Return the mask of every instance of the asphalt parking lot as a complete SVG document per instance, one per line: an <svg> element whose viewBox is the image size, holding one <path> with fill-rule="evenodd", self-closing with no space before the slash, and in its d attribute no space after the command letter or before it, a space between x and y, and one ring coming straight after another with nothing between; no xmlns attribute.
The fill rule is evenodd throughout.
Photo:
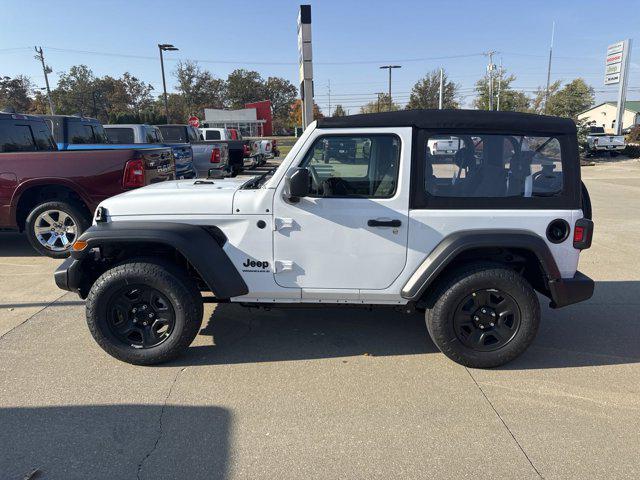
<svg viewBox="0 0 640 480"><path fill-rule="evenodd" d="M34 255L24 236L0 233L0 478L92 479L137 478L279 479L506 478L640 478L640 312L640 160L605 162L582 169L592 197L596 230L593 247L582 255L580 269L597 281L595 296L588 302L555 311L544 306L542 328L533 346L520 358L502 369L469 370L446 359L430 342L421 315L339 309L254 311L231 305L206 305L204 327L186 357L161 367L137 367L118 362L101 351L91 338L84 322L83 301L56 289L51 272L61 262Z"/></svg>

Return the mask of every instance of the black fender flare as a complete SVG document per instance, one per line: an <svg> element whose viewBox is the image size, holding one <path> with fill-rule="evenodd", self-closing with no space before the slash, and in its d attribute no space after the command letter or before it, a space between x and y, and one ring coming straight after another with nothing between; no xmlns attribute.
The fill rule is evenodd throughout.
<svg viewBox="0 0 640 480"><path fill-rule="evenodd" d="M401 296L406 299L414 301L418 300L444 269L459 255L468 250L479 248L514 248L526 250L533 252L539 261L550 283L561 278L560 272L551 251L543 238L532 232L524 230L504 229L489 229L487 230L470 230L460 231L447 236L432 250L414 272L401 290Z"/></svg>
<svg viewBox="0 0 640 480"><path fill-rule="evenodd" d="M248 287L222 247L228 239L217 227L168 222L120 221L119 222L99 223L89 228L78 239L87 242L87 247L80 251L72 251L68 264L70 268L81 269L82 261L89 253L92 248L104 246L109 244L144 243L162 244L176 249L193 267L218 299L226 299L247 294ZM66 276L68 285L66 289L77 290L80 285L71 285L73 278L81 278L80 271L72 275L69 271Z"/></svg>

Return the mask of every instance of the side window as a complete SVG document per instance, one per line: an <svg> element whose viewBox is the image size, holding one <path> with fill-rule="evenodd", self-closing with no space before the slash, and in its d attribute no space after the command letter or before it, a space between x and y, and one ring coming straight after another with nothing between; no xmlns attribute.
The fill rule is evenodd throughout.
<svg viewBox="0 0 640 480"><path fill-rule="evenodd" d="M34 151L37 149L29 125L17 125L12 122L0 121L0 152L19 152Z"/></svg>
<svg viewBox="0 0 640 480"><path fill-rule="evenodd" d="M56 150L57 148L54 142L49 129L45 124L34 123L31 128L37 149L40 150L49 151Z"/></svg>
<svg viewBox="0 0 640 480"><path fill-rule="evenodd" d="M472 197L483 198L553 196L561 194L563 186L561 145L557 138L536 136L481 134L432 135L426 142L424 153L424 189L427 196L440 197Z"/></svg>
<svg viewBox="0 0 640 480"><path fill-rule="evenodd" d="M89 144L94 143L94 136L92 127L89 125L82 124L79 122L68 122L68 138L69 143L74 144Z"/></svg>
<svg viewBox="0 0 640 480"><path fill-rule="evenodd" d="M115 144L131 144L135 143L134 132L132 128L128 127L118 127L116 128L111 128L105 129L105 131L110 143Z"/></svg>
<svg viewBox="0 0 640 480"><path fill-rule="evenodd" d="M300 166L308 168L310 172L312 195L324 197L353 197L388 198L393 196L397 189L400 154L400 139L394 135L349 136L336 135L319 137L306 154Z"/></svg>
<svg viewBox="0 0 640 480"><path fill-rule="evenodd" d="M145 142L148 143L159 143L160 141L158 137L157 131L155 128L151 127L144 127L145 135Z"/></svg>

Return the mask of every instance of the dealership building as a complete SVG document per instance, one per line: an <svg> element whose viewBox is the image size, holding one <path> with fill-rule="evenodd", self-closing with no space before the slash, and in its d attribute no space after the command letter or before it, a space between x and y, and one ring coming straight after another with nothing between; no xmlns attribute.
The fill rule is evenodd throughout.
<svg viewBox="0 0 640 480"><path fill-rule="evenodd" d="M271 136L273 132L271 108L271 101L264 101L245 104L245 108L236 110L212 109L204 109L204 119L201 123L201 127L224 128L231 128L239 130L243 136L250 137L256 137Z"/></svg>
<svg viewBox="0 0 640 480"><path fill-rule="evenodd" d="M617 110L617 102L605 102L582 112L577 116L578 120L584 120L595 125L604 127L606 133L611 134L615 134L615 125ZM625 110L623 116L623 122L622 129L626 130L636 125L640 124L640 101L627 101L625 104Z"/></svg>

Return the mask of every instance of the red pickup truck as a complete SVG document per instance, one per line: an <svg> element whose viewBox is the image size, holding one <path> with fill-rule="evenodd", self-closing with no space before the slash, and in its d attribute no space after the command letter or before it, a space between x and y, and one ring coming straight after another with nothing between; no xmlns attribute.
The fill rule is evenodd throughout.
<svg viewBox="0 0 640 480"><path fill-rule="evenodd" d="M91 223L93 211L102 200L131 189L175 178L175 166L171 147L149 149L94 150L58 151L49 128L43 119L35 116L0 113L0 229L25 231L32 246L41 254L56 258L66 257L72 244Z"/></svg>

